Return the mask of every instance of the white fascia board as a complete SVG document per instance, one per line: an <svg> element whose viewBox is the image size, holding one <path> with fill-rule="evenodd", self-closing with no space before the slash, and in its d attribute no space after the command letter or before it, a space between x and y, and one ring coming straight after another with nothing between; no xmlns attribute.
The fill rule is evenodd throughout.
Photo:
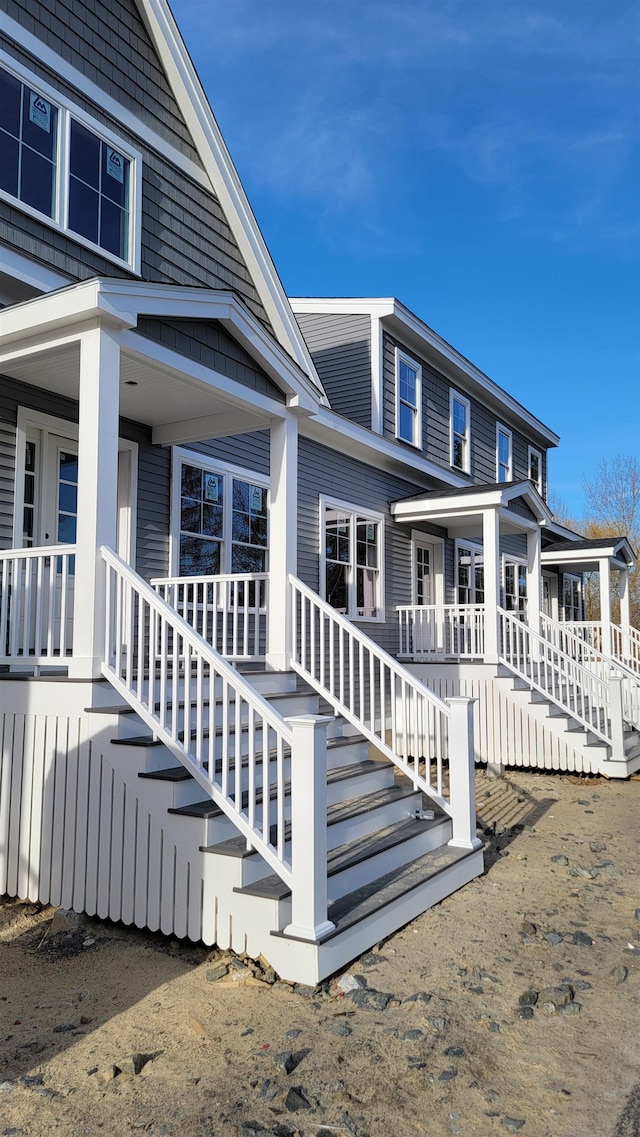
<svg viewBox="0 0 640 1137"><path fill-rule="evenodd" d="M332 450L339 450L368 465L384 469L417 484L424 480L428 482L435 480L461 488L469 483L412 450L411 454L407 454L405 446L391 439L387 439L354 423L331 411L320 410L313 415L300 420L299 429L302 436L311 438ZM347 443L349 450L344 449Z"/></svg>
<svg viewBox="0 0 640 1137"><path fill-rule="evenodd" d="M291 298L291 305L295 313L342 313L357 314L368 313L381 319L391 332L440 368L445 376L455 383L462 381L468 385L470 393L476 393L474 388L491 398L493 402L506 411L514 424L524 424L547 448L558 446L560 437L544 424L468 360L396 298L307 298Z"/></svg>
<svg viewBox="0 0 640 1137"><path fill-rule="evenodd" d="M213 189L219 200L279 340L310 377L320 396L326 401L326 396L268 250L202 86L166 0L137 0L137 4L162 63L169 82L197 148Z"/></svg>
<svg viewBox="0 0 640 1137"><path fill-rule="evenodd" d="M549 520L544 523L546 531L557 535L562 538L572 541L583 540L582 535L564 526L555 520L552 514Z"/></svg>
<svg viewBox="0 0 640 1137"><path fill-rule="evenodd" d="M61 78L77 89L96 105L107 113L117 122L142 139L161 156L182 170L195 181L206 189L211 189L210 180L205 170L191 159L169 143L123 105L90 80L79 70L51 49L45 42L26 30L23 26L4 13L0 11L0 29L23 49L27 51Z"/></svg>
<svg viewBox="0 0 640 1137"><path fill-rule="evenodd" d="M548 507L532 483L528 481L519 482L502 490L503 500L505 503L518 498L524 498L535 516L538 522L542 523L550 521L552 516Z"/></svg>
<svg viewBox="0 0 640 1137"><path fill-rule="evenodd" d="M627 539L623 538L622 540L613 539L610 545L585 547L576 550L570 543L564 550L542 550L542 560L548 564L578 563L582 560L592 562L602 559L611 559L614 563L614 567L631 567L635 562L635 555Z"/></svg>
<svg viewBox="0 0 640 1137"><path fill-rule="evenodd" d="M5 246L0 246L0 272L42 292L53 291L64 287L71 283L71 279L27 256Z"/></svg>
<svg viewBox="0 0 640 1137"><path fill-rule="evenodd" d="M106 319L124 328L134 326L138 317L128 309L116 306L105 293L100 280L94 279L37 297L9 307L0 311L0 343L5 346L17 340L34 334L39 336L57 330L68 330L70 325L101 319Z"/></svg>
<svg viewBox="0 0 640 1137"><path fill-rule="evenodd" d="M400 519L430 517L434 515L456 517L474 516L483 510L489 508L499 509L502 504L502 498L499 490L471 495L466 494L458 498L448 495L444 497L437 497L430 494L428 498L414 498L410 500L392 502L390 508L392 515Z"/></svg>

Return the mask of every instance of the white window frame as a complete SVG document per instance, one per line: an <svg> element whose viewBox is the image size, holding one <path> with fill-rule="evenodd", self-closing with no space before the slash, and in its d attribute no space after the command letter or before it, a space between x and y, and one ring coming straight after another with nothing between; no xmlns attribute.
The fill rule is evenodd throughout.
<svg viewBox="0 0 640 1137"><path fill-rule="evenodd" d="M528 447L528 479L532 482L541 497L542 495L542 452L530 445ZM537 480L534 480L531 475L531 464L533 455L538 458L538 464L539 476Z"/></svg>
<svg viewBox="0 0 640 1137"><path fill-rule="evenodd" d="M320 596L326 603L326 536L325 515L326 509L335 509L350 516L350 538L353 559L351 563L347 588L348 602L346 616L355 623L385 623L385 608L384 604L385 588L384 574L385 548L384 517L381 513L327 496L319 495L319 546ZM378 524L379 539L378 555L379 559L376 616L357 615L356 566L355 558L356 536L356 517Z"/></svg>
<svg viewBox="0 0 640 1137"><path fill-rule="evenodd" d="M562 621L570 623L582 620L584 613L584 581L581 575L570 573L563 573L561 597L558 602L562 612ZM572 614L568 621L566 616L565 589L566 582L570 582L573 590L573 586L577 586L578 608L579 613L577 617L575 615L572 602Z"/></svg>
<svg viewBox="0 0 640 1137"><path fill-rule="evenodd" d="M451 467L464 473L470 473L471 439L471 409L470 400L453 388L450 388L449 409L450 463ZM462 467L454 463L454 399L466 408L466 435L464 451L464 462Z"/></svg>
<svg viewBox="0 0 640 1137"><path fill-rule="evenodd" d="M511 430L498 422L496 425L496 482L501 484L511 481L513 476L513 436ZM500 460L500 454L499 443L501 434L508 438L509 446L509 459L507 469L507 476L503 479L500 478L500 472L503 465Z"/></svg>
<svg viewBox="0 0 640 1137"><path fill-rule="evenodd" d="M454 541L454 579L455 605L461 604L480 605L485 603L486 597L485 586L482 589L484 600L478 600L476 594L476 564L484 570L484 552L482 543L471 540L459 538ZM470 551L469 586L470 597L468 601L463 602L459 601L459 582L458 573L460 548Z"/></svg>
<svg viewBox="0 0 640 1137"><path fill-rule="evenodd" d="M22 548L26 439L32 440L34 435L40 435L40 467L37 478L41 498L46 495L46 487L41 486L43 471L48 468L49 458L48 436L68 439L78 447L79 441L79 428L76 422L20 406L17 410L14 503L13 538L13 548ZM138 456L138 443L118 437L118 453L128 452L128 470L119 467L118 501L123 503L118 505L118 552L128 564L135 565L137 524ZM39 500L36 523L39 528L42 520L41 511L45 503ZM128 495L128 501L125 506L124 500Z"/></svg>
<svg viewBox="0 0 640 1137"><path fill-rule="evenodd" d="M0 188L0 197L32 218L63 234L71 240L97 253L106 259L140 276L141 270L142 165L142 155L117 135L89 115L69 99L0 50L0 67L37 92L54 105L58 112L56 150L56 181L54 215L50 217ZM130 161L128 259L123 259L68 227L68 217L70 172L70 139L72 118Z"/></svg>
<svg viewBox="0 0 640 1137"><path fill-rule="evenodd" d="M501 577L502 607L523 621L527 621L529 599L528 594L528 576L526 560L519 556L502 554ZM507 565L514 565L516 575L516 596L517 606L511 609L507 609L506 575ZM520 570L524 569L525 583L525 590L524 597L520 597L519 588ZM521 599L524 600L524 607L521 607Z"/></svg>
<svg viewBox="0 0 640 1137"><path fill-rule="evenodd" d="M418 449L422 449L422 368L419 363L400 348L396 348L395 358L396 394L395 412L396 416L396 427L395 436L399 440L413 446ZM416 403L415 408L400 397L400 366L401 362L413 370L416 375ZM411 438L405 438L400 432L400 408L401 404L410 408L413 414L413 429Z"/></svg>
<svg viewBox="0 0 640 1137"><path fill-rule="evenodd" d="M221 540L222 552L221 575L231 574L232 546L232 483L234 479L244 481L259 486L267 491L267 521L266 572L269 573L269 556L271 535L270 516L270 480L269 476L213 458L196 451L174 447L172 461L172 478L170 540L170 557L171 575L179 576L181 497L181 468L184 463L221 476L224 480L223 503L223 532Z"/></svg>
<svg viewBox="0 0 640 1137"><path fill-rule="evenodd" d="M444 539L440 537L418 530L411 530L411 584L412 604L418 607L416 569L416 550L418 546L424 547L428 546L432 548L434 553L431 571L434 587L434 597L431 604L438 605L444 605Z"/></svg>

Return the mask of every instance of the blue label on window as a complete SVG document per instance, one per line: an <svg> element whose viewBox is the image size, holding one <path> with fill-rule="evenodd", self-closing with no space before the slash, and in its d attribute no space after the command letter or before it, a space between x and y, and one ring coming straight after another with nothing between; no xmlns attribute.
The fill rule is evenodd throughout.
<svg viewBox="0 0 640 1137"><path fill-rule="evenodd" d="M204 500L210 502L219 502L219 480L217 475L204 474Z"/></svg>
<svg viewBox="0 0 640 1137"><path fill-rule="evenodd" d="M124 158L114 150L108 149L106 169L109 175L121 183L124 181Z"/></svg>
<svg viewBox="0 0 640 1137"><path fill-rule="evenodd" d="M30 91L29 116L30 121L47 132L50 132L51 126L51 104L41 96L34 91Z"/></svg>

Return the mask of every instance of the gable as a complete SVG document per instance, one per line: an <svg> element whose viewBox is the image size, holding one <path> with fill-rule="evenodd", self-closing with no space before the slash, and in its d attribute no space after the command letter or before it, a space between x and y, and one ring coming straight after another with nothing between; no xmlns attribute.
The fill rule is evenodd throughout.
<svg viewBox="0 0 640 1137"><path fill-rule="evenodd" d="M87 79L134 114L151 130L192 160L201 165L197 149L169 84L164 70L134 0L120 0L117 4L104 0L39 0L40 19L35 19L32 0L1 0L0 6L6 13L68 63L76 67L82 59L81 68Z"/></svg>

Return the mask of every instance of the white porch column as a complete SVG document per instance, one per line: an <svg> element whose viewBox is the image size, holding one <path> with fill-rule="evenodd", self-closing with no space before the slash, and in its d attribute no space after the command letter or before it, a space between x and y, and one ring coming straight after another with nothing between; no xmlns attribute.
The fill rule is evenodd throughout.
<svg viewBox="0 0 640 1137"><path fill-rule="evenodd" d="M540 527L536 526L534 530L527 530L527 617L528 625L536 632L540 632L540 616L542 608L541 548L541 534Z"/></svg>
<svg viewBox="0 0 640 1137"><path fill-rule="evenodd" d="M297 419L292 415L280 420L272 420L270 436L270 498L268 624L267 666L273 670L283 671L289 669L291 637L291 605L289 601L288 575L297 573L297 527L298 427Z"/></svg>
<svg viewBox="0 0 640 1137"><path fill-rule="evenodd" d="M624 635L628 638L630 627L630 606L629 567L626 566L620 569L619 576L620 608L620 626Z"/></svg>
<svg viewBox="0 0 640 1137"><path fill-rule="evenodd" d="M490 508L483 511L482 518L485 597L485 662L497 663L499 651L499 626L497 609L500 605L500 562L499 539L499 519L497 509Z"/></svg>
<svg viewBox="0 0 640 1137"><path fill-rule="evenodd" d="M602 628L602 642L601 649L604 654L611 656L612 649L611 634L611 596L610 563L608 558L602 558L599 562L600 617Z"/></svg>
<svg viewBox="0 0 640 1137"><path fill-rule="evenodd" d="M100 545L106 545L115 549L117 536L117 482L120 344L111 331L98 327L83 334L80 343L77 545L75 582L74 636L70 674L74 677L98 677L103 658L105 637L105 567L99 555Z"/></svg>

